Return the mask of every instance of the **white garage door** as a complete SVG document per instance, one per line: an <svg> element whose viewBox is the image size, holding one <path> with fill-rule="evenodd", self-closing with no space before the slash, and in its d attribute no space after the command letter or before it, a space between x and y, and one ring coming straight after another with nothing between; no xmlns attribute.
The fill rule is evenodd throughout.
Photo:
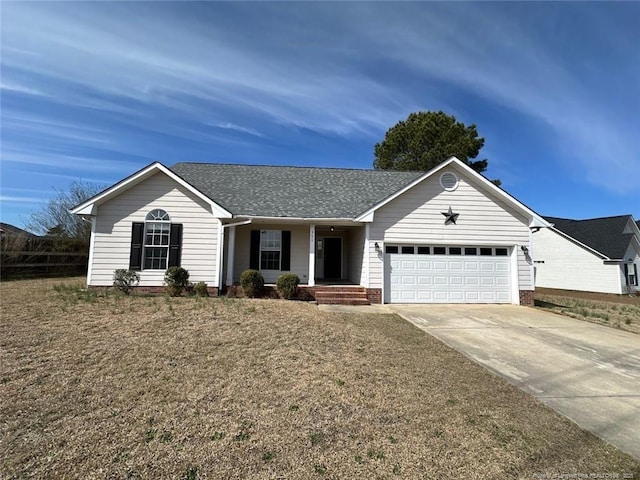
<svg viewBox="0 0 640 480"><path fill-rule="evenodd" d="M508 249L503 247L480 247L386 246L385 269L386 276L385 301L389 303L511 303L510 273L510 261Z"/></svg>

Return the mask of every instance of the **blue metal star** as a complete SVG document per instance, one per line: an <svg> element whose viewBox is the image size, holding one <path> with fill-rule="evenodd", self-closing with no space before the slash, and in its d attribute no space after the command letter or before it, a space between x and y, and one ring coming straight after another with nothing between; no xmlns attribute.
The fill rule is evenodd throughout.
<svg viewBox="0 0 640 480"><path fill-rule="evenodd" d="M447 225L451 223L456 224L456 220L459 215L458 213L453 213L452 208L449 206L448 212L442 212L440 213L446 217L445 221L445 225Z"/></svg>

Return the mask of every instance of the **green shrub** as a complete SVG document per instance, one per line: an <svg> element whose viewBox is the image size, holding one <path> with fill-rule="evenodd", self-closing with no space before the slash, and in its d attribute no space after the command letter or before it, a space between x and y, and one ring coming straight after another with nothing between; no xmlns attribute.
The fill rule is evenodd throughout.
<svg viewBox="0 0 640 480"><path fill-rule="evenodd" d="M201 296L204 297L208 296L208 292L207 285L205 282L201 281L194 285L194 291L197 296Z"/></svg>
<svg viewBox="0 0 640 480"><path fill-rule="evenodd" d="M264 279L262 275L258 270L249 269L244 271L241 275L240 279L240 283L244 292L247 297L253 298L259 296L264 285Z"/></svg>
<svg viewBox="0 0 640 480"><path fill-rule="evenodd" d="M184 290L189 286L189 274L187 270L181 267L174 266L168 268L165 274L164 280L166 284L166 291L171 296L180 296Z"/></svg>
<svg viewBox="0 0 640 480"><path fill-rule="evenodd" d="M140 279L139 274L135 271L128 269L116 269L114 273L113 280L113 285L119 290L125 294L129 294L134 286L138 284Z"/></svg>
<svg viewBox="0 0 640 480"><path fill-rule="evenodd" d="M276 288L281 297L285 299L291 299L296 295L298 287L300 281L299 277L295 274L291 273L286 273L279 276L276 283Z"/></svg>

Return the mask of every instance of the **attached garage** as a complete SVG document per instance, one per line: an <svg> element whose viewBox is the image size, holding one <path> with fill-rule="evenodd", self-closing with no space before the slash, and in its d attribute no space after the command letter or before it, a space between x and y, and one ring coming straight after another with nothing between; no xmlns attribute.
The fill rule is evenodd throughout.
<svg viewBox="0 0 640 480"><path fill-rule="evenodd" d="M390 245L385 247L385 303L512 303L511 267L511 249L505 247Z"/></svg>

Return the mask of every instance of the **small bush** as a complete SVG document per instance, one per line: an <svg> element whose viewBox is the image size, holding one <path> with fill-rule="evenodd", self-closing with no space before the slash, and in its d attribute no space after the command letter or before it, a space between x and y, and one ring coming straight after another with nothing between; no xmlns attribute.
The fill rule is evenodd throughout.
<svg viewBox="0 0 640 480"><path fill-rule="evenodd" d="M258 270L249 269L244 271L241 275L240 279L240 283L244 292L247 297L254 298L260 295L262 289L264 285L264 279L262 275Z"/></svg>
<svg viewBox="0 0 640 480"><path fill-rule="evenodd" d="M189 286L189 274L187 270L181 267L174 266L168 268L165 274L164 280L166 284L166 291L171 296L180 296L184 290Z"/></svg>
<svg viewBox="0 0 640 480"><path fill-rule="evenodd" d="M197 283L196 283L194 287L194 291L197 296L205 297L208 296L208 290L207 285L205 282L201 281Z"/></svg>
<svg viewBox="0 0 640 480"><path fill-rule="evenodd" d="M138 284L140 280L139 274L135 271L128 269L116 269L114 273L113 280L113 284L116 288L122 292L127 295L131 292L132 288Z"/></svg>
<svg viewBox="0 0 640 480"><path fill-rule="evenodd" d="M279 276L276 284L276 288L281 297L285 299L291 299L296 295L300 281L299 277L295 274L291 273L286 273Z"/></svg>

